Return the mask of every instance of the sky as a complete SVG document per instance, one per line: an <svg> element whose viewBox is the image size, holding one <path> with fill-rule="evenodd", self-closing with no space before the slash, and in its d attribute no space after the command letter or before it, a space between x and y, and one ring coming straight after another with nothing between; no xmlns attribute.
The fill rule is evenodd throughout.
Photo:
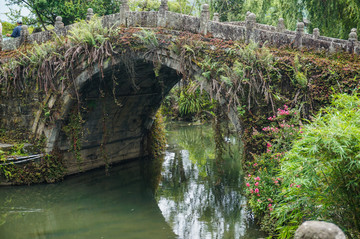
<svg viewBox="0 0 360 239"><path fill-rule="evenodd" d="M4 0L0 0L0 20L3 21L7 21L9 20L5 14L5 13L9 12L9 6L6 6L6 1ZM26 8L22 8L22 14L23 16L27 16L30 12ZM17 5L12 5L14 6L10 6L10 8L14 9L18 9L21 8Z"/></svg>

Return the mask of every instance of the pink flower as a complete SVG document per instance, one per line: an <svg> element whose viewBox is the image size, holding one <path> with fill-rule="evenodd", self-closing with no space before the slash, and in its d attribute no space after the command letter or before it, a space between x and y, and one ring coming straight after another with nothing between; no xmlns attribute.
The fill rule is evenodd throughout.
<svg viewBox="0 0 360 239"><path fill-rule="evenodd" d="M251 177L251 174L248 174L248 177Z"/></svg>
<svg viewBox="0 0 360 239"><path fill-rule="evenodd" d="M268 201L272 202L274 201L270 198L268 198Z"/></svg>
<svg viewBox="0 0 360 239"><path fill-rule="evenodd" d="M259 202L261 202L261 200L259 199L256 200Z"/></svg>
<svg viewBox="0 0 360 239"><path fill-rule="evenodd" d="M253 193L253 189L250 189L250 193Z"/></svg>
<svg viewBox="0 0 360 239"><path fill-rule="evenodd" d="M257 177L253 180L257 181L260 181L260 177Z"/></svg>
<svg viewBox="0 0 360 239"><path fill-rule="evenodd" d="M260 194L257 194L257 196L260 196Z"/></svg>
<svg viewBox="0 0 360 239"><path fill-rule="evenodd" d="M269 204L268 207L272 207L272 204Z"/></svg>
<svg viewBox="0 0 360 239"><path fill-rule="evenodd" d="M300 185L296 185L297 188L300 188L302 186Z"/></svg>
<svg viewBox="0 0 360 239"><path fill-rule="evenodd" d="M259 189L257 187L255 190L255 193L259 193Z"/></svg>
<svg viewBox="0 0 360 239"><path fill-rule="evenodd" d="M257 182L256 181L255 186L258 186L259 184L259 182ZM250 185L249 184L249 186L250 186Z"/></svg>
<svg viewBox="0 0 360 239"><path fill-rule="evenodd" d="M245 186L250 187L250 184L248 183L245 184L247 185Z"/></svg>
<svg viewBox="0 0 360 239"><path fill-rule="evenodd" d="M256 164L255 162L253 166L256 167L257 166L257 162Z"/></svg>
<svg viewBox="0 0 360 239"><path fill-rule="evenodd" d="M276 184L278 184L280 182L277 180L273 182Z"/></svg>
<svg viewBox="0 0 360 239"><path fill-rule="evenodd" d="M270 211L274 210L272 209L274 208L269 208Z"/></svg>

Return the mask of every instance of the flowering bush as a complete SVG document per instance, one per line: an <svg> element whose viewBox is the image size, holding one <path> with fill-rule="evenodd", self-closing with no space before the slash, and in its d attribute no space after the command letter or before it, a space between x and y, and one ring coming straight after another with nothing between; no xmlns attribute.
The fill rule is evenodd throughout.
<svg viewBox="0 0 360 239"><path fill-rule="evenodd" d="M360 118L360 98L356 95L341 94L335 96L331 106L325 109L315 117L314 121L305 127L301 139L295 141L291 150L281 159L281 170L278 175L284 179L281 190L282 200L274 211L274 216L278 218L278 227L281 238L289 238L302 221L318 219L332 221L341 227L349 238L360 238Z"/></svg>
<svg viewBox="0 0 360 239"><path fill-rule="evenodd" d="M281 187L283 179L278 176L280 162L284 155L291 147L292 142L302 133L302 125L298 113L295 109L291 109L285 104L283 108L279 108L276 114L268 118L269 125L263 128L262 133L266 141L266 152L260 156L254 155L255 161L250 164L248 168L250 173L245 177L249 204L253 212L259 219L266 215L270 216L270 214L276 207L278 203L282 200ZM264 220L262 224L266 224ZM262 225L265 227L268 225Z"/></svg>
<svg viewBox="0 0 360 239"><path fill-rule="evenodd" d="M256 161L251 163L249 169L251 173L245 177L247 191L250 206L257 217L262 219L262 227L272 235L276 235L280 238L292 238L297 227L305 220L321 220L332 221L341 227L349 238L360 238L360 180L358 176L360 172L360 100L357 95L351 96L344 94L335 96L331 106L323 110L317 115L312 123L302 127L296 111L290 110L286 107L279 109L277 115L267 118L272 123L263 129L267 138L267 151L260 156L254 156Z"/></svg>

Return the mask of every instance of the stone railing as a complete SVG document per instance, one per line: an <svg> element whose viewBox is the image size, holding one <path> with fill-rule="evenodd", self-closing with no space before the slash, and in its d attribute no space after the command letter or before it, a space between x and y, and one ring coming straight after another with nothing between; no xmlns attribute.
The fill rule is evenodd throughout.
<svg viewBox="0 0 360 239"><path fill-rule="evenodd" d="M248 11L245 22L219 22L219 15L215 13L213 19L210 20L209 6L204 3L200 18L168 11L167 0L161 0L161 5L159 11L155 12L133 12L129 10L128 0L124 0L120 8L120 12L115 14L104 16L102 19L104 26L122 25L128 27L148 27L152 28L159 27L182 31L187 31L206 35L209 34L216 38L231 40L241 40L247 43L253 41L262 44L266 43L278 47L285 46L289 46L297 48L304 48L332 53L337 52L346 52L360 54L360 43L358 40L356 28L352 29L348 40L344 40L320 36L319 29L315 28L312 34L304 34L304 22L297 23L296 31L291 31L287 30L284 24L284 20L280 18L277 27L256 23L256 15ZM3 50L9 50L14 49L25 42L43 42L49 40L54 33L62 35L67 33L71 25L65 27L62 22L62 18L57 16L54 30L37 33L29 35L26 26L22 27L21 37L16 39L11 39L3 42ZM88 9L87 20L91 19L94 14L92 9Z"/></svg>

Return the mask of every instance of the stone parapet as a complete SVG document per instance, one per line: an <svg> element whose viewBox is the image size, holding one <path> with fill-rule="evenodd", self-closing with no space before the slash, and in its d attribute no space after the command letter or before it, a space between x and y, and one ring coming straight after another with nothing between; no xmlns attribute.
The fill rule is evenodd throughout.
<svg viewBox="0 0 360 239"><path fill-rule="evenodd" d="M184 31L188 31L193 33L210 34L214 37L223 39L238 40L247 42L254 41L260 44L266 44L276 46L286 46L326 52L332 53L337 52L346 52L360 54L360 42L358 41L357 30L352 28L348 40L337 39L323 36L320 35L320 30L316 28L312 34L308 34L304 33L304 23L298 22L296 31L287 30L284 24L284 20L280 17L277 27L273 26L256 23L256 15L248 11L245 22L219 22L219 18L218 14L214 14L213 22L210 19L209 7L205 3L200 17L196 17L168 11L167 0L162 0L160 8L158 12L133 12L129 10L128 0L123 0L119 13L105 16L101 19L105 27L117 26L121 25L125 27L146 27L153 28L157 27L168 28L172 30ZM61 35L66 34L71 25L64 28L61 17L57 17L54 30L37 33L31 35L27 37L27 43L35 42L40 43L49 40L54 32ZM3 41L3 50L11 50L19 47L22 41L16 38ZM92 9L88 9L87 20L91 19L94 13Z"/></svg>

